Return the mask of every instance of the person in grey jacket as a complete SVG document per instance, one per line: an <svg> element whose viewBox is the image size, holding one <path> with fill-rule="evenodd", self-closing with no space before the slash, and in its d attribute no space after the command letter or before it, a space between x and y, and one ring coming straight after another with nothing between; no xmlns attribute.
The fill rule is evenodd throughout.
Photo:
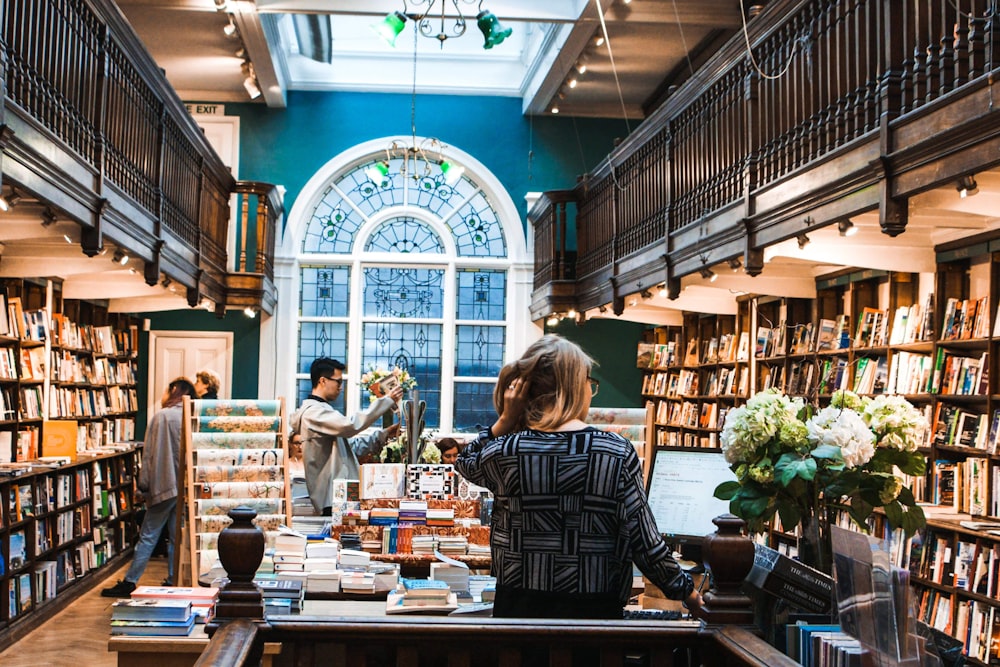
<svg viewBox="0 0 1000 667"><path fill-rule="evenodd" d="M360 434L393 408L403 396L403 389L398 385L387 394L375 400L368 409L348 418L330 405L341 393L345 366L342 362L326 357L314 359L310 368L312 391L289 420L294 433L300 434L302 439L306 484L312 504L317 511L324 515L332 513L332 479L360 479L359 457L378 455L388 440L399 433L399 424L368 434Z"/></svg>
<svg viewBox="0 0 1000 667"><path fill-rule="evenodd" d="M104 597L129 597L146 567L164 526L169 525L170 537L168 549L168 578L163 584L172 586L174 574L173 570L176 523L173 519L179 492L179 482L177 476L180 448L183 396L196 397L194 385L184 377L172 380L161 398L161 410L152 416L147 427L142 456L142 465L137 485L145 498L146 510L132 562L124 578L115 585L101 590Z"/></svg>

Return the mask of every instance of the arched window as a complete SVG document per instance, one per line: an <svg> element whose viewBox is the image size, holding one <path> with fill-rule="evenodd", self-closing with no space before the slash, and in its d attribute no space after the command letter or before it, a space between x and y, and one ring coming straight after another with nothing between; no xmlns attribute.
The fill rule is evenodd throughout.
<svg viewBox="0 0 1000 667"><path fill-rule="evenodd" d="M294 337L287 335L289 326L277 324L277 350L293 346L296 382L291 410L310 392L309 365L319 355L340 359L349 366L339 409L350 414L369 399L357 381L370 366L406 368L418 381L419 398L427 402L426 427L448 431L467 431L493 421L492 393L497 373L513 351L519 352L532 330L527 308L531 261L526 257L523 230L512 201L492 175L473 158L449 149L449 159L466 167L463 177L450 183L436 162L385 160L387 140L362 145L331 161L302 190L290 215L282 248L286 271L277 270L280 314L287 311L287 296L296 302Z"/></svg>

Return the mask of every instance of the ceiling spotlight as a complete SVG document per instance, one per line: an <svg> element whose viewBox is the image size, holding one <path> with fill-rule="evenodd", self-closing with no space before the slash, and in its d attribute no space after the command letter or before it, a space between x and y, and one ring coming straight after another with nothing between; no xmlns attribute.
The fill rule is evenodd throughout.
<svg viewBox="0 0 1000 667"><path fill-rule="evenodd" d="M242 60L247 58L247 53L245 47L241 47L234 52L234 56Z"/></svg>
<svg viewBox="0 0 1000 667"><path fill-rule="evenodd" d="M125 267L129 260L129 254L120 248L115 250L111 261Z"/></svg>
<svg viewBox="0 0 1000 667"><path fill-rule="evenodd" d="M659 287L658 294L660 298L668 298L669 294L667 289L666 282Z"/></svg>
<svg viewBox="0 0 1000 667"><path fill-rule="evenodd" d="M172 279L168 276L164 275L163 279L162 279L160 284L165 288L169 288L170 287L172 283Z"/></svg>
<svg viewBox="0 0 1000 667"><path fill-rule="evenodd" d="M604 45L605 41L603 34L599 34L594 36L593 42L596 47L600 47Z"/></svg>
<svg viewBox="0 0 1000 667"><path fill-rule="evenodd" d="M250 99L254 100L261 96L262 93L259 87L259 84L254 76L247 76L243 83L245 89Z"/></svg>
<svg viewBox="0 0 1000 667"><path fill-rule="evenodd" d="M698 271L703 279L707 279L711 282L715 282L718 276L714 271L707 267L703 267Z"/></svg>
<svg viewBox="0 0 1000 667"><path fill-rule="evenodd" d="M629 300L628 305L631 307L636 307L638 303L638 299L634 297Z"/></svg>
<svg viewBox="0 0 1000 667"><path fill-rule="evenodd" d="M230 16L227 25L222 29L226 37L233 38L237 35L237 27L233 21L232 16Z"/></svg>
<svg viewBox="0 0 1000 667"><path fill-rule="evenodd" d="M578 80L576 77L572 77L574 78L569 79L567 86L572 89L578 86Z"/></svg>
<svg viewBox="0 0 1000 667"><path fill-rule="evenodd" d="M585 74L588 68L587 62L582 57L577 62L575 66L576 71L581 75Z"/></svg>
<svg viewBox="0 0 1000 667"><path fill-rule="evenodd" d="M22 198L12 187L11 192L8 196L0 196L0 211L6 212L18 204Z"/></svg>
<svg viewBox="0 0 1000 667"><path fill-rule="evenodd" d="M41 214L42 221L41 222L42 226L47 228L53 224L57 221L57 217L54 211L50 208L46 207Z"/></svg>
<svg viewBox="0 0 1000 667"><path fill-rule="evenodd" d="M838 222L838 228L841 236L848 237L855 235L858 231L858 227L849 219L844 219Z"/></svg>
<svg viewBox="0 0 1000 667"><path fill-rule="evenodd" d="M67 234L64 234L63 237L65 241L69 244L73 244L74 242L71 237Z"/></svg>
<svg viewBox="0 0 1000 667"><path fill-rule="evenodd" d="M800 250L804 249L811 241L807 235L803 233L796 236L798 245Z"/></svg>
<svg viewBox="0 0 1000 667"><path fill-rule="evenodd" d="M598 307L599 312L603 314L604 313L608 312L608 306L603 304Z"/></svg>
<svg viewBox="0 0 1000 667"><path fill-rule="evenodd" d="M205 310L210 311L214 310L214 305L212 301L206 297L202 299L201 303L199 305L200 308Z"/></svg>
<svg viewBox="0 0 1000 667"><path fill-rule="evenodd" d="M561 319L558 314L552 313L546 321L546 325L550 327L554 327L558 325Z"/></svg>
<svg viewBox="0 0 1000 667"><path fill-rule="evenodd" d="M640 295L643 300L647 300L651 298L652 298L653 294L647 289L643 289L640 293Z"/></svg>
<svg viewBox="0 0 1000 667"><path fill-rule="evenodd" d="M559 112L559 107L557 106L553 106L551 109L551 113L554 114L558 114Z"/></svg>
<svg viewBox="0 0 1000 667"><path fill-rule="evenodd" d="M961 177L956 186L961 198L965 198L968 196L974 195L978 193L978 186L973 176L969 175Z"/></svg>
<svg viewBox="0 0 1000 667"><path fill-rule="evenodd" d="M737 257L736 258L732 258L727 261L728 265L733 272L737 272L742 266L741 258Z"/></svg>
<svg viewBox="0 0 1000 667"><path fill-rule="evenodd" d="M246 317L251 318L251 319L256 317L256 312L252 307L248 307L244 309L244 313Z"/></svg>

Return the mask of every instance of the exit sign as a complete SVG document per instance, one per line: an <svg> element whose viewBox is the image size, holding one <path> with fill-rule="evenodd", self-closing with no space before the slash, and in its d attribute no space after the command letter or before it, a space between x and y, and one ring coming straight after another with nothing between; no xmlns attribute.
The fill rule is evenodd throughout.
<svg viewBox="0 0 1000 667"><path fill-rule="evenodd" d="M221 104L184 104L188 112L193 115L212 115L225 116L225 107Z"/></svg>

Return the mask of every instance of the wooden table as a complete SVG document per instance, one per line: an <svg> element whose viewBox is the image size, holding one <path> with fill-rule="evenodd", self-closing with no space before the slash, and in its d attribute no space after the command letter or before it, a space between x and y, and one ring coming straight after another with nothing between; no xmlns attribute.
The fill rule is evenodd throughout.
<svg viewBox="0 0 1000 667"><path fill-rule="evenodd" d="M208 644L209 638L205 633L205 626L199 623L187 637L111 636L108 643L108 651L117 653L117 667L147 667L153 663L158 667L192 667ZM281 652L281 643L265 643L262 667L271 667L273 656ZM382 606L384 613L384 602Z"/></svg>

